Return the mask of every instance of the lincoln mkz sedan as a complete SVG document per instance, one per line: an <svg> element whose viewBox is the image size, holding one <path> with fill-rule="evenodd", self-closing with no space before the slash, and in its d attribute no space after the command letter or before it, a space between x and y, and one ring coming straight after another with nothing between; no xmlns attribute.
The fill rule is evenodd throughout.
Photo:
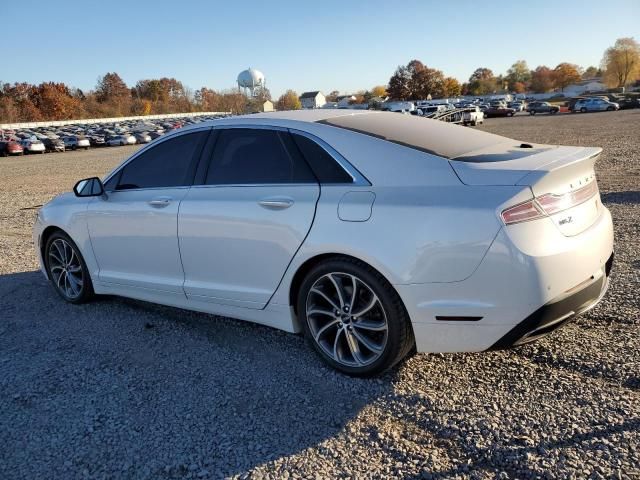
<svg viewBox="0 0 640 480"><path fill-rule="evenodd" d="M594 306L605 294L613 259L613 231L610 213L601 202L593 167L602 149L524 143L473 129L412 116L383 112L348 113L338 109L260 114L220 119L175 131L143 147L103 179L92 178L79 181L72 192L59 195L40 210L34 229L34 240L42 270L60 296L71 303L83 303L96 294L115 295L251 321L291 332L303 332L319 355L331 366L351 375L370 376L386 370L413 352L475 352L509 347L534 341Z"/></svg>

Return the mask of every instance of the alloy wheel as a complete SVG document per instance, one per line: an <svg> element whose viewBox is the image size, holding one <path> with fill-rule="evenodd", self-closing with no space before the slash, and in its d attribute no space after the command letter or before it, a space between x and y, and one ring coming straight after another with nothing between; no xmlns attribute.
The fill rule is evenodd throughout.
<svg viewBox="0 0 640 480"><path fill-rule="evenodd" d="M71 300L79 298L82 294L84 286L84 279L83 270L80 258L73 247L68 242L61 238L58 238L50 244L48 253L49 269L54 284L59 291L66 297Z"/></svg>
<svg viewBox="0 0 640 480"><path fill-rule="evenodd" d="M387 315L381 301L370 286L360 278L352 274L337 272L324 274L316 280L309 291L306 301L306 317L312 338L325 354L340 364L349 367L361 367L370 365L381 357L385 349L388 336L388 326Z"/></svg>

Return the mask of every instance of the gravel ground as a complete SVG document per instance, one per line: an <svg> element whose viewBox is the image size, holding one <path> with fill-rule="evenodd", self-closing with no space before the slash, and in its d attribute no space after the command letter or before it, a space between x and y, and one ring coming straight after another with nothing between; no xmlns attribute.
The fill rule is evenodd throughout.
<svg viewBox="0 0 640 480"><path fill-rule="evenodd" d="M604 152L597 166L603 200L613 213L616 232L616 262L609 293L600 306L539 343L510 351L476 354L418 355L378 380L348 379L324 366L299 337L252 324L117 298L103 298L89 305L73 306L63 303L36 270L30 235L36 205L71 187L77 178L104 174L135 149L128 147L0 160L0 478L336 478L640 478L640 296L638 292L640 261L640 110L609 113L489 119L481 129L528 141L604 147Z"/></svg>

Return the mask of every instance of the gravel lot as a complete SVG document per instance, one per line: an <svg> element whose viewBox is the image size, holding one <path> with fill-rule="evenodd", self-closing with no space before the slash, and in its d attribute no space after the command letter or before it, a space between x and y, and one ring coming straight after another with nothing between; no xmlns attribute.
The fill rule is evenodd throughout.
<svg viewBox="0 0 640 480"><path fill-rule="evenodd" d="M537 344L509 351L478 354L417 355L379 380L348 379L324 366L299 337L252 324L117 298L104 298L86 306L63 304L38 271L29 235L36 211L30 208L71 187L77 178L104 174L137 148L129 147L0 159L0 478L327 478L640 478L640 247L640 110L607 113L489 119L481 129L528 141L604 147L604 152L597 166L603 200L613 213L616 231L616 262L610 292L599 307Z"/></svg>

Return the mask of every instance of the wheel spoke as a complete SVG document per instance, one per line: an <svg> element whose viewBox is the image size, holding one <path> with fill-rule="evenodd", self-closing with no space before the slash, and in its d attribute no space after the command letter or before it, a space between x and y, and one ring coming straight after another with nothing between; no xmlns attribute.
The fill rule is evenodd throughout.
<svg viewBox="0 0 640 480"><path fill-rule="evenodd" d="M338 356L338 341L341 333L345 332L344 331L343 329L338 329L334 340L333 351L333 356L335 360L340 361L339 357Z"/></svg>
<svg viewBox="0 0 640 480"><path fill-rule="evenodd" d="M57 265L50 267L50 270L52 274L57 270L63 270L63 267L60 265Z"/></svg>
<svg viewBox="0 0 640 480"><path fill-rule="evenodd" d="M307 311L307 315L324 315L332 317L334 317L334 313L335 312L318 309L312 309Z"/></svg>
<svg viewBox="0 0 640 480"><path fill-rule="evenodd" d="M352 333L355 338L368 349L373 352L377 354L381 354L383 347L375 344L369 339L362 335L356 330L352 330Z"/></svg>
<svg viewBox="0 0 640 480"><path fill-rule="evenodd" d="M363 364L364 362L362 358L359 344L358 339L354 336L352 331L345 331L345 336L352 356L355 361L359 364Z"/></svg>
<svg viewBox="0 0 640 480"><path fill-rule="evenodd" d="M319 295L325 299L331 306L337 310L341 309L325 294L321 291L315 288L312 288L311 291L312 292Z"/></svg>
<svg viewBox="0 0 640 480"><path fill-rule="evenodd" d="M339 322L338 318L334 320L329 322L325 325L316 333L315 338L316 341L321 337L323 333L324 333L330 328L335 325L339 323Z"/></svg>
<svg viewBox="0 0 640 480"><path fill-rule="evenodd" d="M374 322L370 320L363 319L359 319L359 320L353 323L354 328L357 328L372 331L383 331L387 330L387 326L385 322Z"/></svg>
<svg viewBox="0 0 640 480"><path fill-rule="evenodd" d="M372 293L372 298L368 304L361 310L357 312L351 313L356 317L360 317L368 312L375 307L375 306L378 302L378 299L376 295Z"/></svg>
<svg viewBox="0 0 640 480"><path fill-rule="evenodd" d="M331 282L334 286L336 290L340 304L340 309L341 309L345 306L345 302L342 290L335 279L333 278L333 274L328 274L328 277Z"/></svg>
<svg viewBox="0 0 640 480"><path fill-rule="evenodd" d="M51 250L49 253L50 258L53 258L59 265L63 265L64 262L63 262L62 258L59 257L58 254L57 254Z"/></svg>
<svg viewBox="0 0 640 480"><path fill-rule="evenodd" d="M355 276L351 275L352 285L352 293L350 303L351 308L352 312L355 307L356 298L357 290L357 279Z"/></svg>
<svg viewBox="0 0 640 480"><path fill-rule="evenodd" d="M62 271L60 275L59 275L56 283L59 288L64 288L61 284L61 280L64 284L64 281L66 276L66 272Z"/></svg>
<svg viewBox="0 0 640 480"><path fill-rule="evenodd" d="M80 289L80 286L77 280L73 275L67 274L67 276L68 282L73 292L74 296L78 294Z"/></svg>

